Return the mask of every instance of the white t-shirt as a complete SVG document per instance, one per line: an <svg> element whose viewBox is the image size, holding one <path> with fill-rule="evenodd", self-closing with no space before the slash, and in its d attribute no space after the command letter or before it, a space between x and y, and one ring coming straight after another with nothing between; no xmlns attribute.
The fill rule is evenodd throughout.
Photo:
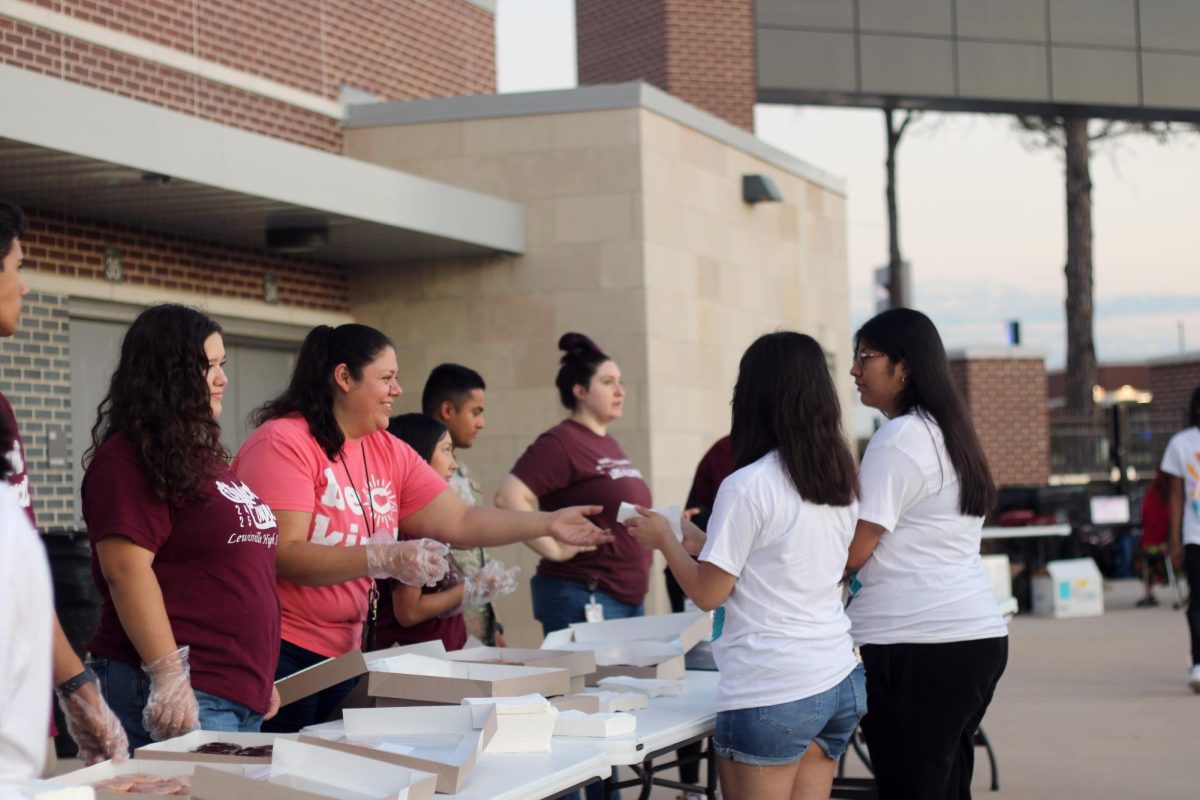
<svg viewBox="0 0 1200 800"><path fill-rule="evenodd" d="M1184 496L1184 505L1182 521L1182 539L1184 544L1200 545L1200 428L1190 427L1172 436L1164 453L1161 465L1163 471L1183 480Z"/></svg>
<svg viewBox="0 0 1200 800"><path fill-rule="evenodd" d="M944 643L1006 636L1008 631L980 556L982 517L967 517L958 512L959 482L936 422L924 414L912 413L891 420L874 434L863 457L860 473L861 494L859 518L882 526L886 530L873 553L857 575L861 587L848 606L855 644Z"/></svg>
<svg viewBox="0 0 1200 800"><path fill-rule="evenodd" d="M52 626L53 602L49 570L44 549L19 503L16 491L7 481L0 480L0 799L31 796L31 784L41 773L46 751L46 736L51 688Z"/></svg>
<svg viewBox="0 0 1200 800"><path fill-rule="evenodd" d="M724 632L713 642L713 653L720 672L716 709L720 711L769 706L806 698L834 687L854 669L856 660L838 585L844 571L855 518L854 506L820 506L802 500L775 451L727 477L720 486L708 526L708 540L699 558L739 578L725 603Z"/></svg>

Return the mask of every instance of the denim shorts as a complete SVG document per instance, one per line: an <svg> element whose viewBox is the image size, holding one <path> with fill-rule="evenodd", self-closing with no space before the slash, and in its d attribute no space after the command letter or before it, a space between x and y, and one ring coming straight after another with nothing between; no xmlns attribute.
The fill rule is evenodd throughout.
<svg viewBox="0 0 1200 800"><path fill-rule="evenodd" d="M831 759L838 759L845 751L850 739L867 710L864 667L860 663L839 684L828 690L806 698L777 705L717 712L715 724L714 744L717 754L740 763L769 766L793 763L801 757L811 742L817 743Z"/></svg>

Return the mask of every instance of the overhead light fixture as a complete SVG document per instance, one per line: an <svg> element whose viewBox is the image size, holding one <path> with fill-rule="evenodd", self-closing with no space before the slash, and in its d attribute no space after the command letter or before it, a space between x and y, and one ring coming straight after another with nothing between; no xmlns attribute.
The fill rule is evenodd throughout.
<svg viewBox="0 0 1200 800"><path fill-rule="evenodd" d="M771 178L765 175L757 174L745 174L742 178L742 196L745 203L753 205L762 202L781 202L783 198Z"/></svg>
<svg viewBox="0 0 1200 800"><path fill-rule="evenodd" d="M328 242L328 228L326 224L289 227L267 228L265 233L267 250L281 254L311 254L324 249Z"/></svg>

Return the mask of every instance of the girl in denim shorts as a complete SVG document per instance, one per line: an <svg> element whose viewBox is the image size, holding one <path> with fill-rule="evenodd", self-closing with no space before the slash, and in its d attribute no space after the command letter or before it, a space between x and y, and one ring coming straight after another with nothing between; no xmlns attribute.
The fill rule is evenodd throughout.
<svg viewBox="0 0 1200 800"><path fill-rule="evenodd" d="M839 590L856 517L857 481L855 463L841 428L841 410L821 346L811 337L793 332L776 332L759 338L743 355L733 401L732 440L735 471L720 485L706 535L687 522L683 544L676 541L665 518L642 509L643 517L626 523L630 531L645 546L661 550L684 592L702 609L718 608L712 650L720 670L715 737L721 787L726 798L829 798L836 762L867 709L863 669L856 659Z"/></svg>

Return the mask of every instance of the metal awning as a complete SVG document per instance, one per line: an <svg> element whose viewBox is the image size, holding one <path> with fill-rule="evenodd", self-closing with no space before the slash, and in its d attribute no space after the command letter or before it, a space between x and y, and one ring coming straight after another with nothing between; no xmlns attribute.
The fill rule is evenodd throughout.
<svg viewBox="0 0 1200 800"><path fill-rule="evenodd" d="M327 228L328 244L313 256L323 261L354 265L525 251L525 209L519 204L357 160L230 127L9 66L0 66L0 78L11 113L0 115L0 196L22 205L211 242L266 250L266 231L271 228Z"/></svg>

